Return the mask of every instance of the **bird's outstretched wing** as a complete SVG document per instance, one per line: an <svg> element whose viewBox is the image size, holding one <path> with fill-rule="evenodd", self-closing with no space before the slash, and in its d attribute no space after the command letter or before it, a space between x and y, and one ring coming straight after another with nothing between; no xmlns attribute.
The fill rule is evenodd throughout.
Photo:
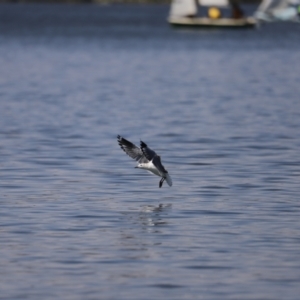
<svg viewBox="0 0 300 300"><path fill-rule="evenodd" d="M140 143L142 153L143 153L146 158L150 161L156 156L157 156L155 152L156 151L151 150L142 140Z"/></svg>
<svg viewBox="0 0 300 300"><path fill-rule="evenodd" d="M168 173L165 169L161 162L160 156L156 155L153 160L152 162L153 164L157 169L161 175L163 178L164 176L164 174Z"/></svg>
<svg viewBox="0 0 300 300"><path fill-rule="evenodd" d="M145 157L143 151L138 147L129 141L119 135L118 136L118 143L123 151L129 156L137 161L142 162L148 162L148 161Z"/></svg>

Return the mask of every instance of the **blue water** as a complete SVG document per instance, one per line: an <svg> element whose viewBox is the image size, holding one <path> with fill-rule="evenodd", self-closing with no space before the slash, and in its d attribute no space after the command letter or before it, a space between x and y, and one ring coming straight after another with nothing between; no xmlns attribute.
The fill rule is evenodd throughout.
<svg viewBox="0 0 300 300"><path fill-rule="evenodd" d="M300 293L300 80L300 25L293 23L268 24L253 30L191 30L170 28L166 22L169 6L149 5L84 6L52 5L0 5L0 292L0 299L172 299L238 300L243 299L298 300ZM118 133L138 145L140 138L160 154L163 162L173 179L173 187L158 188L159 178L142 170L134 169L135 163L119 148L116 138Z"/></svg>

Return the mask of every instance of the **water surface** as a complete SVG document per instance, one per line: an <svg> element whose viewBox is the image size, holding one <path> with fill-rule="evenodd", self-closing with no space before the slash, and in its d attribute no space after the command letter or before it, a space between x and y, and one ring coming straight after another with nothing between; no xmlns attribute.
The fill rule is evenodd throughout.
<svg viewBox="0 0 300 300"><path fill-rule="evenodd" d="M168 6L135 6L0 5L0 233L0 299L223 299L294 299L299 299L300 263L300 157L300 109L299 94L300 24L270 24L255 30L175 30L166 23ZM116 140L118 133L137 144L141 139L160 154L173 179L173 187L158 188L159 178L134 168L135 164L119 147Z"/></svg>

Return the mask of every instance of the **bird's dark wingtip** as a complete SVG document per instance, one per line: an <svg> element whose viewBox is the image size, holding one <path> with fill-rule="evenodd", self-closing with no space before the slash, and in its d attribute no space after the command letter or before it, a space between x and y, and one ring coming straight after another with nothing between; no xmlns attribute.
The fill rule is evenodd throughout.
<svg viewBox="0 0 300 300"><path fill-rule="evenodd" d="M147 144L142 141L140 141L140 144L141 148L146 148L147 146Z"/></svg>
<svg viewBox="0 0 300 300"><path fill-rule="evenodd" d="M119 135L117 137L118 143L122 150L126 153L126 152L122 143L122 141L123 137Z"/></svg>
<svg viewBox="0 0 300 300"><path fill-rule="evenodd" d="M161 188L165 179L166 178L162 177L159 183L159 188Z"/></svg>

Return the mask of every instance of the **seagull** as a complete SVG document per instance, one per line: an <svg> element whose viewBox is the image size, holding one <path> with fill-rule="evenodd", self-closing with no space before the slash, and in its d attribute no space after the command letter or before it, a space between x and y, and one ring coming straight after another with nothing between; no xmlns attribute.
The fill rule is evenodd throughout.
<svg viewBox="0 0 300 300"><path fill-rule="evenodd" d="M159 188L161 188L165 179L169 186L172 186L172 180L168 172L164 167L161 162L161 158L142 141L140 141L140 148L135 145L118 134L117 140L118 138L118 143L123 151L129 156L138 162L138 165L134 168L139 168L147 170L162 178L159 183Z"/></svg>

